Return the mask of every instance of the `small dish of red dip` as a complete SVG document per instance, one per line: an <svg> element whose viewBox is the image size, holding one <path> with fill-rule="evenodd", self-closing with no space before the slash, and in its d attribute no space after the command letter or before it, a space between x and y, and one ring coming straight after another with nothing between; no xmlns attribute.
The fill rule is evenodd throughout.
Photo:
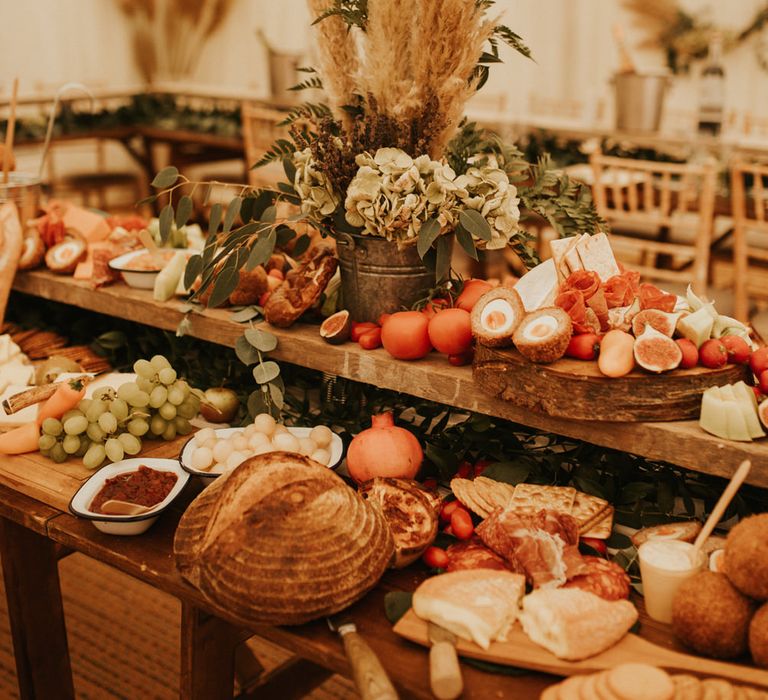
<svg viewBox="0 0 768 700"><path fill-rule="evenodd" d="M148 458L130 458L102 467L84 482L72 498L69 505L70 512L78 517L90 520L97 529L108 534L123 535L134 535L143 533L155 522L181 492L189 479L189 475L175 459ZM119 500L149 507L148 511L133 515L120 515L101 512L101 505L108 500Z"/></svg>
<svg viewBox="0 0 768 700"><path fill-rule="evenodd" d="M101 506L108 500L120 500L148 507L152 507L163 501L174 487L178 479L175 473L164 471L159 471L142 464L136 471L126 472L105 480L104 485L91 502L88 509L95 513L102 513Z"/></svg>

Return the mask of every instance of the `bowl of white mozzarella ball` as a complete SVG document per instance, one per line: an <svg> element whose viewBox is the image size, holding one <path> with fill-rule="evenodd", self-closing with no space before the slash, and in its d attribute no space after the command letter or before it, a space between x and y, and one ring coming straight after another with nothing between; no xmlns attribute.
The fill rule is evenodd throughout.
<svg viewBox="0 0 768 700"><path fill-rule="evenodd" d="M219 429L203 428L188 440L181 452L179 460L183 469L193 475L214 478L235 468L244 461L256 455L276 451L287 451L305 455L330 468L338 467L343 455L343 444L341 438L325 426L303 427L287 427L279 423L269 414L259 414L252 423L244 427Z"/></svg>

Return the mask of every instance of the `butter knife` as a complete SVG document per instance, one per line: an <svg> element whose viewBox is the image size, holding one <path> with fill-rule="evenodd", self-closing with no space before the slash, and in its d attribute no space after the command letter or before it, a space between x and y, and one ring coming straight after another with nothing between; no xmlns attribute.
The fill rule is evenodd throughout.
<svg viewBox="0 0 768 700"><path fill-rule="evenodd" d="M431 645L429 656L430 668L430 684L433 694L440 700L453 700L461 695L463 688L463 681L455 646L457 640L456 635L444 628L432 622L428 622L428 634Z"/></svg>
<svg viewBox="0 0 768 700"><path fill-rule="evenodd" d="M327 617L327 622L331 630L338 633L342 639L345 651L351 667L355 684L363 700L398 700L398 695L381 663L373 650L357 631L354 622L341 616Z"/></svg>

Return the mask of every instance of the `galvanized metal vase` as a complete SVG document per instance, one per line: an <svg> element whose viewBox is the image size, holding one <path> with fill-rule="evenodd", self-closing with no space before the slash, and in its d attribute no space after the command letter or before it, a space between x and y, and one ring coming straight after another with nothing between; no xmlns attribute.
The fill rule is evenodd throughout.
<svg viewBox="0 0 768 700"><path fill-rule="evenodd" d="M373 236L343 233L337 233L336 238L341 277L342 308L348 309L354 321L376 321L381 314L409 308L417 301L426 296L430 288L435 287L435 272L424 265L414 244L399 250L396 242Z"/></svg>

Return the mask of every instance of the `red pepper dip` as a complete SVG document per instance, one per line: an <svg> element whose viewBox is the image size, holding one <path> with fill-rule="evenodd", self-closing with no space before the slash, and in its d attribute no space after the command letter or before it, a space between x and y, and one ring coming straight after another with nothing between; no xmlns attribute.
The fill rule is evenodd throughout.
<svg viewBox="0 0 768 700"><path fill-rule="evenodd" d="M177 480L177 475L171 472L159 471L140 464L137 471L123 473L106 480L104 485L91 502L89 508L92 512L101 513L101 508L104 502L114 499L149 507L153 506L164 500L173 488Z"/></svg>

